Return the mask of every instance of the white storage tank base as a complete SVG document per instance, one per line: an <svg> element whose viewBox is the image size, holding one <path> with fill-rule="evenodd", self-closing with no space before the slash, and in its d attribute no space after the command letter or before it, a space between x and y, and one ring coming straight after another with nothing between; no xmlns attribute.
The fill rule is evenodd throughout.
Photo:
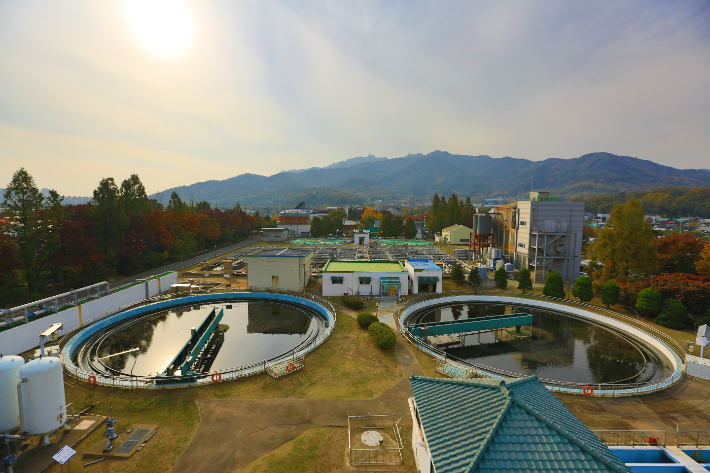
<svg viewBox="0 0 710 473"><path fill-rule="evenodd" d="M19 372L24 363L24 359L19 356L0 356L0 434L7 434L14 431L20 427L20 414L17 393L17 385L20 380Z"/></svg>
<svg viewBox="0 0 710 473"><path fill-rule="evenodd" d="M31 435L45 435L45 445L49 440L48 435L62 427L66 422L66 407L62 361L55 357L44 357L27 362L20 370L19 375L22 382L19 387L18 394L20 401L21 429Z"/></svg>

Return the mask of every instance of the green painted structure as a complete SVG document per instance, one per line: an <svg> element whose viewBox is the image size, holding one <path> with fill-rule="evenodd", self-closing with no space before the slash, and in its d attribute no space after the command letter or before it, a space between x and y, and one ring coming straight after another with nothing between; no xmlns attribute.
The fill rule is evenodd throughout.
<svg viewBox="0 0 710 473"><path fill-rule="evenodd" d="M413 439L423 435L423 442L415 444L419 452L415 452L420 471L429 471L428 460L424 465L420 458L429 457L436 473L567 472L616 472L631 473L630 469L605 445L534 376L525 378L449 380L412 376L410 382L414 396L413 423Z"/></svg>
<svg viewBox="0 0 710 473"><path fill-rule="evenodd" d="M509 314L478 317L477 318L415 324L408 325L408 328L413 335L421 337L425 335L430 336L498 329L507 327L527 325L532 324L532 315L525 313L517 313L515 314Z"/></svg>
<svg viewBox="0 0 710 473"><path fill-rule="evenodd" d="M191 336L180 351L176 355L161 373L162 375L173 376L178 369L182 375L190 375L195 373L190 369L216 329L223 316L224 311L222 308L217 313L215 308L210 313Z"/></svg>

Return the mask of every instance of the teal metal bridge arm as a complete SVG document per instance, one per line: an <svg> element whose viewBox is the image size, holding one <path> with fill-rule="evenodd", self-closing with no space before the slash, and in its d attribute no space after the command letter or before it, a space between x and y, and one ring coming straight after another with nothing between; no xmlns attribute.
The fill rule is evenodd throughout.
<svg viewBox="0 0 710 473"><path fill-rule="evenodd" d="M407 326L412 334L420 337L480 331L483 330L491 330L515 326L529 325L532 324L532 315L525 313L518 313L514 314L510 314L480 317L469 319L413 324Z"/></svg>
<svg viewBox="0 0 710 473"><path fill-rule="evenodd" d="M218 314L214 308L199 327L173 359L165 367L161 374L171 376L178 370L181 370L181 375L192 374L190 367L194 362L216 329L223 316L224 309L220 309Z"/></svg>

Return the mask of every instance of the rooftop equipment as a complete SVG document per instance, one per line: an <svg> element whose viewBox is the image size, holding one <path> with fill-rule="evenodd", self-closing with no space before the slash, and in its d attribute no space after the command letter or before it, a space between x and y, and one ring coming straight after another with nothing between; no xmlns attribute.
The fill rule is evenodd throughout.
<svg viewBox="0 0 710 473"><path fill-rule="evenodd" d="M3 399L0 403L0 434L9 433L20 427L20 420L19 407L17 395L17 385L20 380L19 373L21 368L24 364L24 359L19 356L4 356L0 355L0 399Z"/></svg>

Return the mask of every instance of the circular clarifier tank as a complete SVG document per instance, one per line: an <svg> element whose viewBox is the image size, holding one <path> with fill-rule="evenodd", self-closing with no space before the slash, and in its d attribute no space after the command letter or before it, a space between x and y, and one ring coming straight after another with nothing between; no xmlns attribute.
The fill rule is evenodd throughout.
<svg viewBox="0 0 710 473"><path fill-rule="evenodd" d="M489 368L492 372L511 373L518 375L535 375L542 380L575 383L605 384L622 383L628 384L654 382L663 378L673 371L665 360L654 351L630 337L589 321L551 310L487 303L468 303L464 304L447 304L431 307L414 312L408 319L408 324L418 324L470 319L487 316L520 313L532 314L532 324L523 327L519 334L514 327L450 337L428 337L429 342L445 352L448 357L481 367Z"/></svg>
<svg viewBox="0 0 710 473"><path fill-rule="evenodd" d="M210 354L204 360L198 371L203 372L220 371L271 359L298 349L318 335L323 322L303 308L295 305L262 301L249 301L230 303L214 303L202 305L189 305L153 313L115 325L106 330L96 344L96 349L93 355L94 366L102 366L112 373L139 376L152 376L163 372L175 357L191 339L193 333L213 311L224 313L217 327L218 335Z"/></svg>

